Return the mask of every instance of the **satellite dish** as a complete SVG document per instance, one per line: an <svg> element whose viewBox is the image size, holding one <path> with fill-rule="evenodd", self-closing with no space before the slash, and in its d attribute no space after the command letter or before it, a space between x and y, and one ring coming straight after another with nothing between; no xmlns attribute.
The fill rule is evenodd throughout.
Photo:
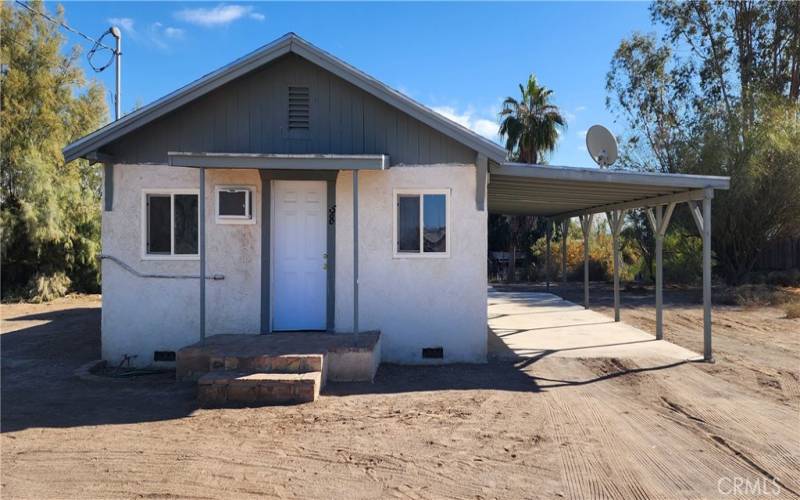
<svg viewBox="0 0 800 500"><path fill-rule="evenodd" d="M586 143L587 149L593 159L601 168L609 166L615 162L618 154L617 143L615 138L608 129L600 125L594 125L587 130Z"/></svg>

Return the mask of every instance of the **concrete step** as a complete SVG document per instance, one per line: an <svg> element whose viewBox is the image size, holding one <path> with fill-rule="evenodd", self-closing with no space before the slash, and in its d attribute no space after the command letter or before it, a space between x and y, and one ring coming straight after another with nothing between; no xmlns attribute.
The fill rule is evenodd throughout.
<svg viewBox="0 0 800 500"><path fill-rule="evenodd" d="M220 371L215 371L202 376L198 381L198 399L201 407L210 408L275 405L280 404L295 404L313 402L318 398L322 380L322 371L317 371L302 373L275 373Z"/></svg>

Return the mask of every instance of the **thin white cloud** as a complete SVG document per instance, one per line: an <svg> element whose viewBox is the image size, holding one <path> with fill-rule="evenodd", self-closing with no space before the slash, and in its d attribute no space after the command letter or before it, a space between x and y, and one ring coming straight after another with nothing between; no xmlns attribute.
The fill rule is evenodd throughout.
<svg viewBox="0 0 800 500"><path fill-rule="evenodd" d="M152 23L141 29L136 29L136 24L134 19L127 17L114 17L106 20L111 24L120 27L125 35L127 35L131 40L155 47L164 50L170 47L169 41L183 39L185 33L183 29L165 25L158 21Z"/></svg>
<svg viewBox="0 0 800 500"><path fill-rule="evenodd" d="M174 16L180 20L192 24L205 27L213 27L224 26L243 18L249 18L258 21L263 21L266 17L262 14L254 11L254 7L234 4L220 4L212 8L204 8L204 7L185 9L175 12Z"/></svg>
<svg viewBox="0 0 800 500"><path fill-rule="evenodd" d="M582 105L577 107L576 106L575 112L578 113L586 110L587 108L587 107Z"/></svg>
<svg viewBox="0 0 800 500"><path fill-rule="evenodd" d="M499 126L496 121L476 114L473 108L469 108L465 111L458 111L454 108L450 106L431 107L436 112L453 121L471 130L488 139L498 142L499 140L498 130Z"/></svg>
<svg viewBox="0 0 800 500"><path fill-rule="evenodd" d="M185 33L183 29L167 26L163 31L165 36L169 38L178 39L182 39Z"/></svg>
<svg viewBox="0 0 800 500"><path fill-rule="evenodd" d="M578 137L583 138L585 138L587 134L588 130L586 129L582 130L581 130L577 133Z"/></svg>
<svg viewBox="0 0 800 500"><path fill-rule="evenodd" d="M135 22L132 18L122 17L113 17L107 19L108 23L114 26L118 26L120 28L125 32L130 35L137 34L134 26Z"/></svg>

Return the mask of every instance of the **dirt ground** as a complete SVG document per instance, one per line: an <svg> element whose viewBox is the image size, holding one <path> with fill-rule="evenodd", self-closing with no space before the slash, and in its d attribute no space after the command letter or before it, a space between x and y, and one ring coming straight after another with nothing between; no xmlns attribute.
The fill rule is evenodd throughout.
<svg viewBox="0 0 800 500"><path fill-rule="evenodd" d="M342 498L675 498L800 497L800 320L785 320L780 309L715 307L715 364L681 363L643 369L626 360L543 358L516 363L430 367L381 366L374 384L329 384L325 396L312 405L226 410L198 410L192 384L177 384L165 375L98 382L83 381L72 374L77 367L99 356L99 297L72 297L44 305L2 304L1 490L1 498L89 498L146 497L247 498L263 497ZM666 292L665 338L698 352L702 346L702 317L693 292ZM653 331L652 295L637 292L623 294L623 319L648 331ZM606 286L593 287L592 296L600 311L609 313L610 295ZM576 302L582 295L578 286L552 290Z"/></svg>

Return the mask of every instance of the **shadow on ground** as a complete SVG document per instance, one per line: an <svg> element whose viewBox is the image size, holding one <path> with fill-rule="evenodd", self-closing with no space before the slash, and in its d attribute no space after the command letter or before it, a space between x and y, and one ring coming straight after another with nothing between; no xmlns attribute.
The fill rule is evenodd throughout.
<svg viewBox="0 0 800 500"><path fill-rule="evenodd" d="M0 432L7 433L31 428L54 427L71 427L147 422L185 418L198 409L195 384L175 382L171 376L163 374L104 381L87 381L74 376L75 370L84 364L100 357L100 307L81 307L32 314L4 319L4 333L0 336L2 360L2 375L0 419ZM489 328L489 349L493 354L491 363L419 366L381 365L373 384L357 383L329 383L323 393L326 397L371 394L390 394L433 391L486 390L512 391L534 393L578 384L583 385L627 374L632 370L624 369L585 380L553 380L535 375L532 366L552 353L544 351L522 359L511 357L501 339ZM635 371L666 369L673 365L665 365ZM25 322L47 322L25 327Z"/></svg>

